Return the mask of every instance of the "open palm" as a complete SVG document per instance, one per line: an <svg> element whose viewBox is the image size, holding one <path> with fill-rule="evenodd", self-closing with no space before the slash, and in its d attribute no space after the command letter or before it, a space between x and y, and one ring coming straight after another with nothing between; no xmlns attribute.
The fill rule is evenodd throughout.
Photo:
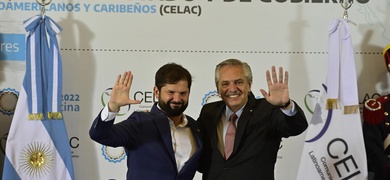
<svg viewBox="0 0 390 180"><path fill-rule="evenodd" d="M138 100L131 100L129 97L130 90L132 83L133 77L133 73L132 75L131 71L127 71L122 74L124 75L118 75L118 76L112 89L111 95L109 103L109 108L113 111L119 111L120 106L125 106L131 104L138 104L141 102Z"/></svg>
<svg viewBox="0 0 390 180"><path fill-rule="evenodd" d="M283 68L279 66L279 73L278 77L276 74L276 70L275 66L272 66L272 76L271 78L271 74L268 69L266 72L266 77L268 88L268 92L263 89L259 89L268 102L272 104L277 106L281 106L285 104L285 103L289 101L288 77L288 75L287 70L284 74L284 79L283 76Z"/></svg>

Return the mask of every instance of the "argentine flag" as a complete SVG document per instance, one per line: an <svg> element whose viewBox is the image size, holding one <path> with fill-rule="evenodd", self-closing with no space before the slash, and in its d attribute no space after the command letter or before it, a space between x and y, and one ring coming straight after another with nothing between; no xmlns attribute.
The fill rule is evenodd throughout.
<svg viewBox="0 0 390 180"><path fill-rule="evenodd" d="M11 125L6 145L6 155L2 180L17 180L21 179L26 180L67 180L74 179L70 147L66 130L61 110L62 84L62 61L60 56L56 34L62 30L49 16L39 15L29 19L24 22L25 28L29 34L27 38L26 49L26 71L19 97Z"/></svg>

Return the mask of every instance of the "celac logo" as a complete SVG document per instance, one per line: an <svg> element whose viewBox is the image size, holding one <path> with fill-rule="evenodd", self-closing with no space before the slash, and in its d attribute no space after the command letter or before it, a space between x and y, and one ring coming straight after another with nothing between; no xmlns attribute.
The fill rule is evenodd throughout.
<svg viewBox="0 0 390 180"><path fill-rule="evenodd" d="M318 100L320 97L320 90L311 90L305 95L304 102L305 106L308 111L312 114L313 114L313 112Z"/></svg>
<svg viewBox="0 0 390 180"><path fill-rule="evenodd" d="M106 160L113 163L116 163L120 162L126 158L126 154L124 148L122 147L115 148L103 145L101 149L102 150L102 154Z"/></svg>
<svg viewBox="0 0 390 180"><path fill-rule="evenodd" d="M1 122L3 126L1 127L7 127L7 129L3 129L6 131L2 133L0 129L0 134L5 133L7 133L0 137L0 149L2 154L5 154L5 148L8 135L8 129L11 123L13 116L14 115L17 102L19 95L19 91L18 93L15 89L8 88L0 90L0 122Z"/></svg>
<svg viewBox="0 0 390 180"><path fill-rule="evenodd" d="M216 91L211 91L206 94L205 95L203 99L202 100L202 104L201 104L202 106L208 103L209 103L222 100L217 91L215 90Z"/></svg>
<svg viewBox="0 0 390 180"><path fill-rule="evenodd" d="M0 90L0 112L6 115L13 115L15 110L17 101L19 94L15 89L7 88L6 89Z"/></svg>
<svg viewBox="0 0 390 180"><path fill-rule="evenodd" d="M111 92L112 88L107 88L103 93L102 91L101 98L101 102L103 107L105 107L109 100L111 95ZM130 109L130 105L129 104L128 108L121 108L120 112L116 115L118 116L122 116L126 114Z"/></svg>
<svg viewBox="0 0 390 180"><path fill-rule="evenodd" d="M324 93L323 91L322 95L319 90L313 90L309 91L307 95L305 97L305 105L309 112L313 114L313 116L310 123L311 125L315 125L324 124L323 126L314 126L311 128L317 132L311 137L306 137L305 143L306 141L307 143L314 142L321 138L325 133L328 129L331 122L332 116L332 109L326 110L322 108L320 104L324 104L324 99L323 95L325 95L327 90L327 87L323 84Z"/></svg>

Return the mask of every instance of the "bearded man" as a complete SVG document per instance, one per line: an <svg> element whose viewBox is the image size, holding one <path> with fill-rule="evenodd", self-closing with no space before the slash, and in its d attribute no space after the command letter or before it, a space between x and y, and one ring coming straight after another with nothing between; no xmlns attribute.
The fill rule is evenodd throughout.
<svg viewBox="0 0 390 180"><path fill-rule="evenodd" d="M133 74L129 71L124 72L124 74L118 76L112 89L112 93L108 103L95 119L90 130L90 136L94 141L107 146L115 147L124 146L127 156L127 179L135 179L150 180L154 179L165 180L192 180L198 167L203 144L200 137L200 131L194 119L188 116L183 113L188 105L190 91L192 80L191 74L182 66L175 63L168 63L163 66L156 72L155 81L154 94L158 100L153 106L149 112L133 112L127 119L114 125L114 120L121 107L140 103L138 100L132 100L128 97L133 78Z"/></svg>

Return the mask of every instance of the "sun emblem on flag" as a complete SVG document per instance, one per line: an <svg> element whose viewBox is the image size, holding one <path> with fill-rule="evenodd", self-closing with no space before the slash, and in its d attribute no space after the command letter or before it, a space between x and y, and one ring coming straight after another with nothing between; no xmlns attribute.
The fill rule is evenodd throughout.
<svg viewBox="0 0 390 180"><path fill-rule="evenodd" d="M20 166L22 171L27 174L31 177L42 177L46 175L52 168L53 164L53 154L48 145L45 144L41 142L35 142L30 144L22 150L21 157Z"/></svg>

